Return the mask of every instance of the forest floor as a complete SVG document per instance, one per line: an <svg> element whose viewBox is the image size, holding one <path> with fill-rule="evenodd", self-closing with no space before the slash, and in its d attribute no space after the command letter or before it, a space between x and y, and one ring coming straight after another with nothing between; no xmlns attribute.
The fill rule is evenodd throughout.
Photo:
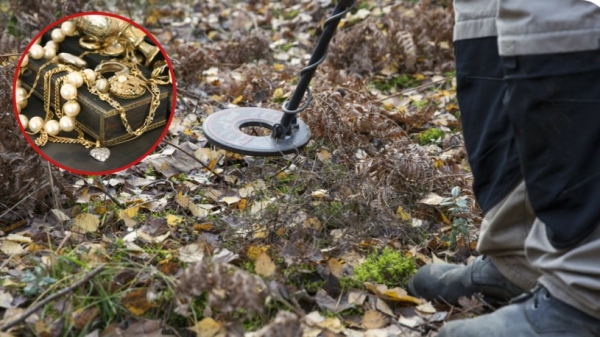
<svg viewBox="0 0 600 337"><path fill-rule="evenodd" d="M24 215L0 223L0 336L202 336L434 336L445 321L484 313L490 306L478 298L462 298L460 308L408 296L405 282L421 265L437 262L464 263L474 257L480 214L470 187L472 180L463 143L455 87L452 41L453 14L450 1L424 1L360 0L340 24L326 61L319 67L312 82L313 103L299 116L313 131L309 144L293 154L269 158L238 155L211 145L202 132L203 119L219 110L238 107L260 107L278 110L291 95L334 4L332 0L306 1L92 1L62 1L61 5L45 0L28 9L15 4L0 7L4 17L0 42L4 54L18 51L29 41L23 36L71 12L96 10L113 12L130 18L151 30L173 61L178 86L175 114L165 139L149 157L125 171L103 176L81 176L51 168L40 160L39 173L62 186L51 189ZM3 57L2 90L8 92L16 57ZM4 159L12 154L5 148L0 148Z"/></svg>

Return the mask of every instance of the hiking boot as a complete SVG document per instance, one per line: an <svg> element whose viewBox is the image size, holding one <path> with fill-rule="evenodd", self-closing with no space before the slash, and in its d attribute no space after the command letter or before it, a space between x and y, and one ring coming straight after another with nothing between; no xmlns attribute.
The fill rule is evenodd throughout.
<svg viewBox="0 0 600 337"><path fill-rule="evenodd" d="M480 316L476 318L452 321L443 326L437 337L503 337L508 336L531 337L535 336L552 337L589 337L600 336L600 320L586 314L552 297L546 288L540 285L530 292L523 294L512 301L510 305L504 307L490 314Z"/></svg>
<svg viewBox="0 0 600 337"><path fill-rule="evenodd" d="M429 264L421 267L415 275L408 280L408 293L413 296L424 298L429 301L436 300L442 300L453 305L458 305L458 299L462 296L470 297L474 294L479 293L483 294L485 301L494 305L506 303L512 298L525 291L503 276L487 256L479 256L471 264L464 266L441 263Z"/></svg>

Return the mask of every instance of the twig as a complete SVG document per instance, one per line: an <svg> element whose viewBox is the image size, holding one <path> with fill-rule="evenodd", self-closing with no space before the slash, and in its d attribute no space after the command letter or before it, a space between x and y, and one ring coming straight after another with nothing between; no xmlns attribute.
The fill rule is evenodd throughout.
<svg viewBox="0 0 600 337"><path fill-rule="evenodd" d="M105 265L100 265L86 275L80 280L74 283L70 286L50 296L39 302L35 305L31 307L26 311L18 318L8 323L0 328L0 331L4 332L18 324L22 322L42 307L48 303L54 300L71 292L82 285L87 282L105 268Z"/></svg>
<svg viewBox="0 0 600 337"><path fill-rule="evenodd" d="M375 103L378 103L387 100L387 99L399 96L411 91L420 90L434 85L441 82L444 82L449 80L449 78L444 78L439 80L424 84L413 88L409 88L397 93L383 98L375 101Z"/></svg>

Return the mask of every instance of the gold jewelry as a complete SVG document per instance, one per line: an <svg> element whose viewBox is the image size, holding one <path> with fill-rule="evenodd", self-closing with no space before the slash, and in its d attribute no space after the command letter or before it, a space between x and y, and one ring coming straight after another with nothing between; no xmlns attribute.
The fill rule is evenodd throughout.
<svg viewBox="0 0 600 337"><path fill-rule="evenodd" d="M97 96L118 111L123 125L131 137L122 142L129 141L142 135L150 126L160 105L160 90L157 85L171 84L170 72L168 76L161 75L167 65L154 68L150 79L146 79L138 68L136 62L135 48L142 46L144 36L142 31L117 19L99 16L89 16L91 20L76 19L75 23L68 21L63 23L60 28L55 28L51 33L52 40L42 47L38 38L23 60L21 67L26 67L30 57L37 59L45 58L49 60L39 68L34 83L29 92L20 86L21 82L18 80L15 92L18 113L27 106L27 100L33 93L41 77L42 70L51 64L57 64L56 68L46 71L43 77L43 98L45 117L33 117L29 121L25 115L18 114L23 126L31 134L39 134L34 143L38 146L44 146L47 142L80 144L87 148L95 147L89 152L92 157L103 162L110 156L110 150L102 146L99 140L93 142L85 139L84 133L75 120L81 109L76 99L78 90L84 83L90 93ZM126 99L134 99L143 95L147 90L151 93L150 109L141 127L133 130L127 119L126 110L110 96ZM78 57L67 53L58 53L59 45L66 37L80 34L77 28L87 35L80 38L79 42L82 47L89 50ZM90 52L112 56L123 55L123 59L115 59L100 64L95 70L86 69L87 63L82 57ZM76 138L71 138L58 136L61 131L78 133ZM155 55L151 50L146 57L147 64ZM112 71L114 75L107 79L101 75ZM53 85L53 78L62 71L66 74L55 79ZM54 103L52 108L51 97L54 88ZM61 97L66 101L61 107Z"/></svg>

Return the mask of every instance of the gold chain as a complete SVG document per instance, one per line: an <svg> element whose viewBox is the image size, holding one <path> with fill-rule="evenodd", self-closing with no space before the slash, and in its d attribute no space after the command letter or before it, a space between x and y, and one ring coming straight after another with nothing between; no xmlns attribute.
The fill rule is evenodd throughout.
<svg viewBox="0 0 600 337"><path fill-rule="evenodd" d="M135 137L138 137L144 133L150 125L154 119L156 111L160 104L160 91L156 82L152 80L147 80L134 63L120 61L125 65L130 67L130 74L146 82L145 87L152 93L152 98L148 114L142 126L135 130L132 129L127 119L126 112L124 108L120 104L107 94L99 92L96 87L87 81L89 91L93 94L98 96L101 100L105 101L114 108L118 110L119 112L122 123L126 129L127 133Z"/></svg>

